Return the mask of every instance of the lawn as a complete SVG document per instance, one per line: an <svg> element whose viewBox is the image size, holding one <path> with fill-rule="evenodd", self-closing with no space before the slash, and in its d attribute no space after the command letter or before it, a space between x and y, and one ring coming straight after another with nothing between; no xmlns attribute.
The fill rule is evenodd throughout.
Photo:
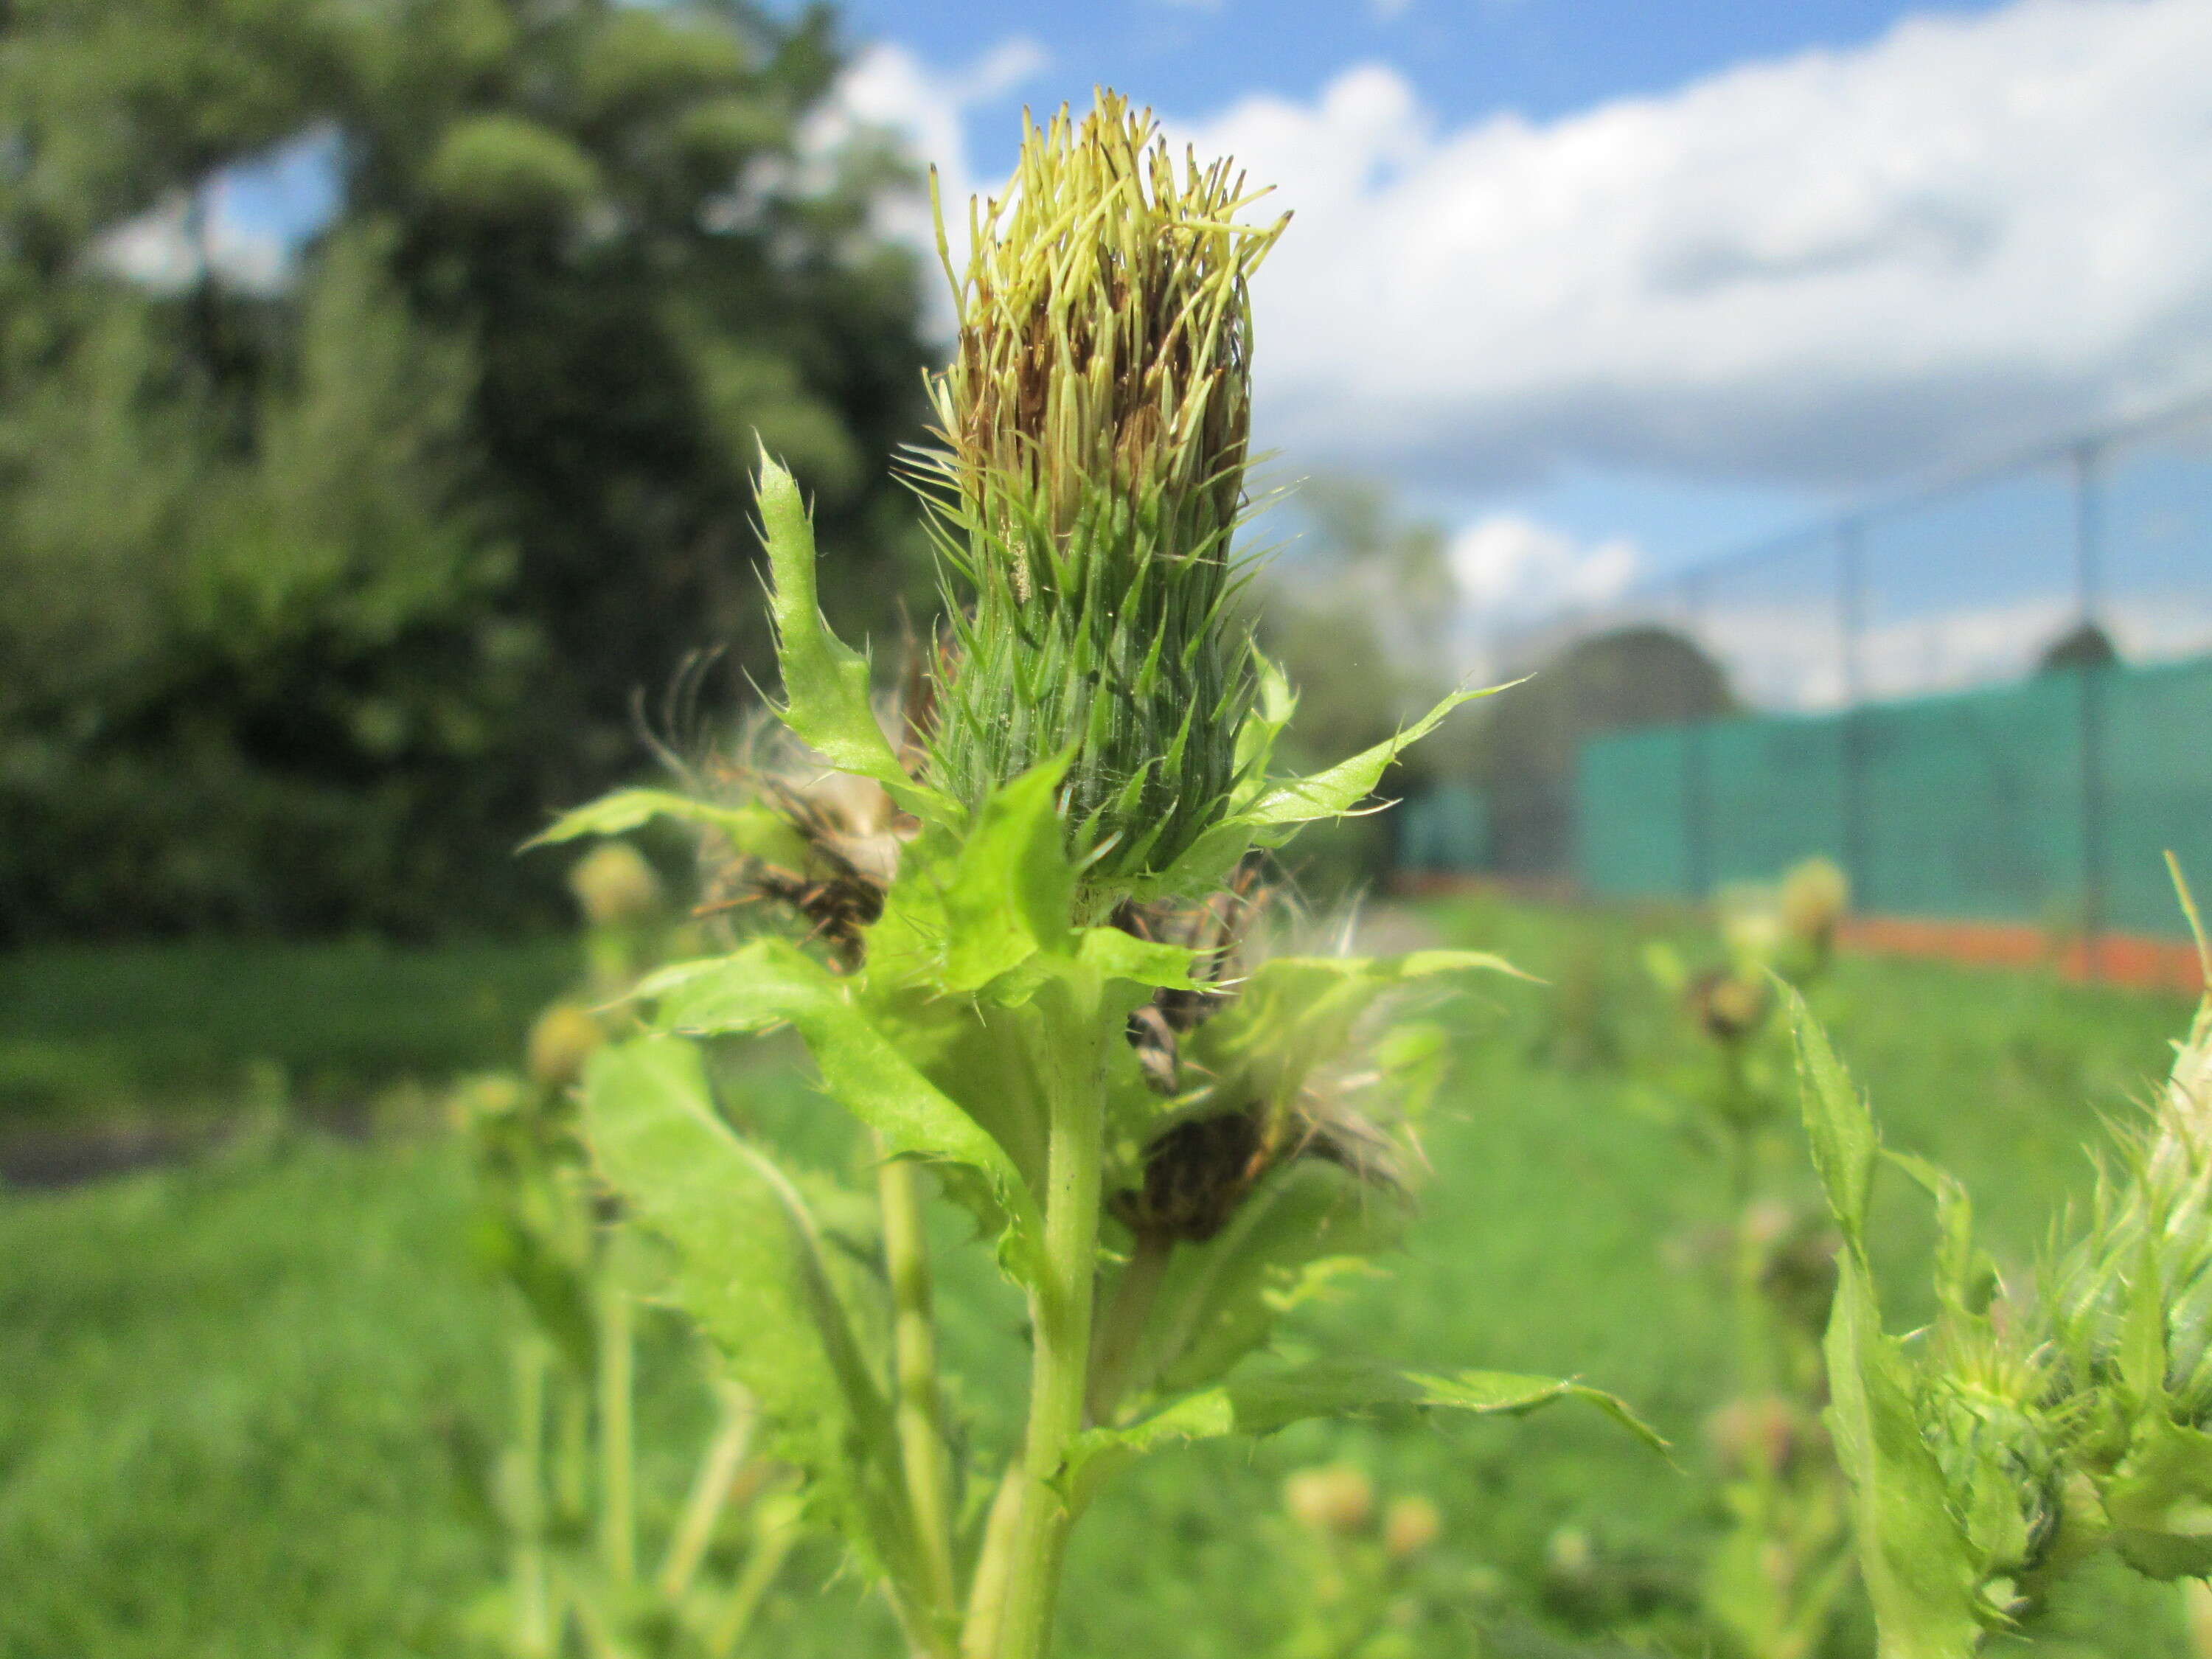
<svg viewBox="0 0 2212 1659"><path fill-rule="evenodd" d="M499 1558L457 1471L501 1420L502 1300L471 1263L466 1175L451 1142L427 1132L352 1146L303 1130L263 1132L189 1166L0 1201L0 1653L8 1656L450 1655ZM1305 1586L1285 1555L1279 1493L1287 1471L1326 1457L1364 1462L1386 1492L1426 1492L1447 1517L1433 1585L1455 1656L1625 1654L1607 1626L1692 1593L1698 1542L1713 1525L1697 1478L1701 1421L1724 1389L1723 1322L1695 1243L1724 1213L1709 1171L1668 1125L1646 1058L1677 1042L1673 1012L1637 966L1641 936L1680 925L1469 901L1431 906L1419 919L1437 936L1503 950L1552 986L1489 981L1458 1011L1459 1066L1426 1140L1435 1171L1424 1218L1391 1273L1296 1316L1289 1344L1333 1331L1405 1361L1577 1373L1628 1397L1677 1443L1679 1471L1592 1418L1560 1413L1519 1424L1305 1427L1253 1449L1167 1453L1111 1488L1079 1534L1063 1643L1069 1656L1265 1655L1280 1640ZM261 1053L333 1092L495 1061L565 964L553 946L425 957L363 951L124 952L8 963L8 1050L112 1056L111 1103L210 1096ZM2000 1256L2025 1264L2054 1204L2086 1191L2098 1121L2141 1095L2186 1017L2182 1003L2025 975L1846 957L1821 1004L1894 1143L1931 1156L1968 1180ZM793 1656L893 1653L889 1627L817 1552L794 1565L752 1650ZM2185 1654L2168 1594L2112 1583L2090 1586L2036 1652L2154 1659ZM1016 1305L951 1227L948 1345L975 1366L1016 1352ZM1911 1317L1921 1218L1904 1193L1890 1194L1898 1313ZM981 1443L1004 1443L1006 1400L986 1387L963 1398ZM648 1403L664 1433L683 1430L696 1402L672 1388ZM758 1097L787 1109L809 1105L779 1068L757 1078ZM44 1099L47 1122L95 1097L82 1090ZM1569 1578L1552 1566L1574 1540L1590 1566ZM1870 1644L1850 1629L1835 1651L1860 1659Z"/></svg>

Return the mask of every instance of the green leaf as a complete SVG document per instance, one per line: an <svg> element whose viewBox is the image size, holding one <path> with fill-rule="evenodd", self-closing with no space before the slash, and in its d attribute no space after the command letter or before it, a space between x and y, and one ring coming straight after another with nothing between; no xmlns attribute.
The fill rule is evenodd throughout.
<svg viewBox="0 0 2212 1659"><path fill-rule="evenodd" d="M904 807L926 819L953 823L959 816L957 805L940 792L914 781L899 761L873 712L867 659L837 639L818 607L817 560L811 525L795 480L763 449L757 495L763 532L773 575L770 602L786 702L776 712L786 726L836 769L875 779Z"/></svg>
<svg viewBox="0 0 2212 1659"><path fill-rule="evenodd" d="M1914 1155L1882 1148L1881 1157L1908 1175L1936 1200L1938 1238L1935 1286L1942 1305L1956 1317L1981 1320L1996 1288L1999 1276L1995 1261L1973 1243L1972 1200L1962 1183L1935 1164Z"/></svg>
<svg viewBox="0 0 2212 1659"><path fill-rule="evenodd" d="M1067 949L1077 874L1065 851L1065 829L1056 806L1059 787L1073 756L1072 750L1036 767L994 792L984 802L955 859L943 897L948 934L941 978L945 989L975 991L1041 952L1060 954Z"/></svg>
<svg viewBox="0 0 2212 1659"><path fill-rule="evenodd" d="M1237 775L1241 782L1233 798L1234 812L1243 812L1268 787L1266 773L1278 740L1292 719L1298 700L1279 666L1255 647L1252 653L1255 669L1255 702L1238 731L1236 754Z"/></svg>
<svg viewBox="0 0 2212 1659"><path fill-rule="evenodd" d="M1893 1340L1884 1334L1871 1275L1859 1248L1849 1243L1840 1254L1838 1297L1825 1344L1832 1401L1826 1413L1838 1459L1850 1485L1854 1531L1861 1571L1877 1617L1879 1659L1970 1659L1980 1644L1979 1565L1971 1540L1953 1512L1938 1459L1921 1433L1909 1364Z"/></svg>
<svg viewBox="0 0 2212 1659"><path fill-rule="evenodd" d="M1273 782L1242 816L1267 840L1267 830L1350 813L1375 790L1388 768L1403 750L1433 730L1446 716L1465 702L1507 688L1499 686L1455 691L1392 738L1319 773L1304 777Z"/></svg>
<svg viewBox="0 0 2212 1659"><path fill-rule="evenodd" d="M2147 1232L2142 1241L2136 1268L2125 1284L2127 1300L2118 1358L2121 1385L2126 1407L2131 1413L2165 1410L2168 1355L2166 1316L2156 1239Z"/></svg>
<svg viewBox="0 0 2212 1659"><path fill-rule="evenodd" d="M1385 1409L1448 1409L1482 1415L1522 1415L1562 1401L1577 1401L1595 1407L1656 1450L1665 1451L1667 1443L1614 1396L1571 1380L1474 1370L1443 1375L1401 1370L1358 1361L1331 1361L1262 1370L1178 1400L1127 1427L1090 1429L1073 1442L1061 1480L1078 1509L1113 1462L1174 1443L1239 1434L1261 1436L1302 1420L1365 1414Z"/></svg>
<svg viewBox="0 0 2212 1659"><path fill-rule="evenodd" d="M1951 1505L1941 1463L1922 1433L1912 1367L1899 1344L1883 1332L1877 1291L1864 1248L1864 1225L1880 1140L1870 1113L1801 996L1785 984L1782 988L1792 1022L1801 1077L1802 1108L1813 1154L1846 1243L1838 1257L1838 1287L1824 1346L1832 1401L1826 1413L1837 1458L1850 1486L1853 1528L1862 1574L1877 1616L1879 1659L1972 1659L1984 1626L1978 1553Z"/></svg>
<svg viewBox="0 0 2212 1659"><path fill-rule="evenodd" d="M659 817L668 817L722 833L739 853L797 867L805 859L805 843L778 813L760 806L724 807L664 790L633 788L617 791L562 815L554 824L525 844L526 848L591 836L607 836L626 833Z"/></svg>
<svg viewBox="0 0 2212 1659"><path fill-rule="evenodd" d="M2105 1510L2113 1526L2113 1542L2135 1570L2161 1581L2212 1574L2212 1434L2159 1417L2147 1417L2136 1425L2124 1462L2100 1487Z"/></svg>
<svg viewBox="0 0 2212 1659"><path fill-rule="evenodd" d="M658 1000L657 1021L666 1029L699 1036L757 1031L787 1024L797 1030L812 1054L829 1094L880 1135L891 1154L952 1162L981 1172L1012 1229L1006 1265L1026 1283L1034 1273L1040 1225L1034 1194L1002 1144L929 1079L850 998L853 984L833 975L788 941L764 938L726 957L665 970L640 985L638 996Z"/></svg>
<svg viewBox="0 0 2212 1659"><path fill-rule="evenodd" d="M1879 1137L1872 1115L1837 1058L1826 1036L1795 988L1777 978L1795 1036L1804 1115L1813 1157L1833 1212L1846 1239L1862 1245L1875 1163L1879 1149Z"/></svg>
<svg viewBox="0 0 2212 1659"><path fill-rule="evenodd" d="M889 1404L863 1356L811 1214L793 1182L759 1151L735 1136L715 1114L700 1054L693 1044L665 1036L647 1036L605 1047L592 1058L584 1083L584 1111L594 1158L638 1224L672 1246L677 1263L672 1293L726 1356L733 1375L750 1390L775 1433L775 1454L806 1472L811 1498L838 1528L895 1577L911 1577L914 1550L898 1492L899 1455Z"/></svg>
<svg viewBox="0 0 2212 1659"><path fill-rule="evenodd" d="M1084 930L1078 950L1078 959L1103 979L1151 988L1191 989L1199 987L1192 975L1200 954L1190 948L1170 943L1141 939L1116 927L1099 927Z"/></svg>
<svg viewBox="0 0 2212 1659"><path fill-rule="evenodd" d="M1509 687L1500 686L1455 692L1391 738L1320 773L1304 778L1267 780L1256 776L1238 786L1237 811L1201 834L1165 872L1131 884L1132 896L1145 900L1212 890L1254 846L1280 847L1306 822L1352 814L1379 783L1385 771L1403 750L1425 735L1460 704ZM1261 772L1296 703L1279 671L1262 659L1259 701L1239 732L1238 763Z"/></svg>
<svg viewBox="0 0 2212 1659"><path fill-rule="evenodd" d="M1178 1244L1170 1260L1129 1372L1139 1395L1155 1388L1178 1393L1215 1382L1266 1341L1285 1312L1320 1293L1345 1271L1398 1243L1411 1212L1401 1198L1372 1189L1337 1167L1313 1160L1298 1160L1271 1175L1245 1198L1223 1231L1211 1240Z"/></svg>

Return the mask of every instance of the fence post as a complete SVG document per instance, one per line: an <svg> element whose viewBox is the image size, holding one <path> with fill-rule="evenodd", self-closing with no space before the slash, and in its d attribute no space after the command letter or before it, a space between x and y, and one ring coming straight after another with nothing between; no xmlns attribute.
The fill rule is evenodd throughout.
<svg viewBox="0 0 2212 1659"><path fill-rule="evenodd" d="M1837 523L1838 587L1837 593L1843 697L1840 854L1856 908L1871 908L1866 793L1866 732L1863 706L1865 700L1863 646L1865 595L1864 520L1852 514Z"/></svg>
<svg viewBox="0 0 2212 1659"><path fill-rule="evenodd" d="M2082 892L2081 931L2084 972L2092 979L2101 977L2101 938L2106 921L2106 862L2103 754L2103 673L2087 651L2077 672L2080 758L2080 801ZM2087 646L2087 630L2096 623L2101 600L2101 497L2099 476L2100 445L2094 439L2078 443L2073 453L2076 520L2075 571L2079 623Z"/></svg>
<svg viewBox="0 0 2212 1659"><path fill-rule="evenodd" d="M1703 903L1711 897L1713 880L1712 833L1707 739L1711 718L1692 718L1685 727L1683 739L1684 821L1686 883L1692 902ZM1705 648L1698 631L1705 617L1707 576L1700 571L1683 580L1686 633L1700 651Z"/></svg>

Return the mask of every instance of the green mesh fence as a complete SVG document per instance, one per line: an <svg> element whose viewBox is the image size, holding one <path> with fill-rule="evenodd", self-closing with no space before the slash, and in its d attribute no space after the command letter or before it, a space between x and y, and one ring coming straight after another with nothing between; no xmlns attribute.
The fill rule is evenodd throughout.
<svg viewBox="0 0 2212 1659"><path fill-rule="evenodd" d="M1398 804L1393 813L1393 827L1396 838L1396 862L1401 868L1422 872L1463 872L1488 869L1492 862L1487 797L1484 791L1468 785L1438 785Z"/></svg>
<svg viewBox="0 0 2212 1659"><path fill-rule="evenodd" d="M1579 754L1576 789L1577 876L1589 891L1619 896L1696 897L1732 880L1771 878L1795 860L1818 853L1838 858L1850 870L1856 907L1873 913L2064 924L2094 917L2109 927L2154 934L2185 932L2165 872L2162 852L2172 848L2202 889L2212 889L2212 657L2160 666L2052 673L2002 689L1866 707L1836 715L1753 718L1615 733L1585 743Z"/></svg>

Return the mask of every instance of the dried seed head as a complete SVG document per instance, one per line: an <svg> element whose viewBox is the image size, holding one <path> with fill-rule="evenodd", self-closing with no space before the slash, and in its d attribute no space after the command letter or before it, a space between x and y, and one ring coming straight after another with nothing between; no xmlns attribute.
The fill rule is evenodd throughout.
<svg viewBox="0 0 2212 1659"><path fill-rule="evenodd" d="M1765 1018L1771 1006L1771 997L1765 981L1723 969L1705 974L1692 984L1687 994L1691 1012L1704 1030L1716 1041L1729 1046L1741 1042L1755 1032Z"/></svg>
<svg viewBox="0 0 2212 1659"><path fill-rule="evenodd" d="M1233 222L1253 197L1228 161L1176 162L1146 116L1105 90L1079 126L1063 112L1042 131L1030 125L1007 194L971 211L971 264L955 286L961 322L956 360L930 386L944 450L920 471L945 562L955 635L938 693L929 764L933 781L968 803L1048 757L1073 750L1065 800L1072 845L1103 888L1165 868L1224 812L1236 771L1235 737L1253 696L1245 642L1228 605L1237 579L1230 542L1244 513L1249 427L1250 276L1282 228Z"/></svg>

